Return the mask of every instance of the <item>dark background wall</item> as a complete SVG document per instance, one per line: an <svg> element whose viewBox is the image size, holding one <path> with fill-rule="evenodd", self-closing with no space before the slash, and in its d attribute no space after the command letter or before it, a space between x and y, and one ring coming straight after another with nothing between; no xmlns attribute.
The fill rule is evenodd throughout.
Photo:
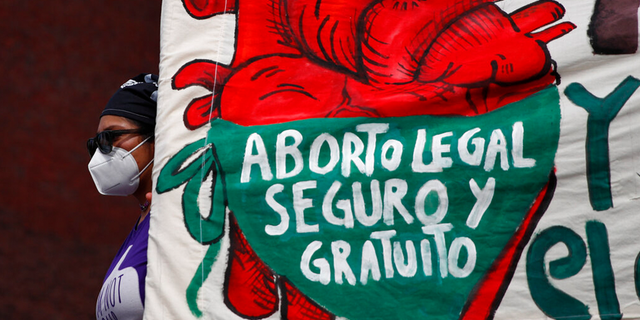
<svg viewBox="0 0 640 320"><path fill-rule="evenodd" d="M0 69L3 75L0 81L0 158L0 297L0 319L95 319L95 303L102 280L115 253L137 219L139 212L134 199L99 196L86 168L90 159L85 147L86 139L95 135L99 113L112 93L129 78L141 72L158 72L160 11L161 1L125 0L62 1L22 0L0 0Z"/></svg>

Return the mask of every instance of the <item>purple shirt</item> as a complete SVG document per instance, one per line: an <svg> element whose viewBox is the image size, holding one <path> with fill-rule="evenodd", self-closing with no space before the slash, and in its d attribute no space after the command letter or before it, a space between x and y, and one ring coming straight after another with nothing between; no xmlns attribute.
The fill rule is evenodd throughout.
<svg viewBox="0 0 640 320"><path fill-rule="evenodd" d="M144 298L145 280L147 269L147 254L149 223L149 219L150 213L130 233L122 245L108 270L99 295L96 307L96 318L99 320L133 320L142 319L144 307Z"/></svg>

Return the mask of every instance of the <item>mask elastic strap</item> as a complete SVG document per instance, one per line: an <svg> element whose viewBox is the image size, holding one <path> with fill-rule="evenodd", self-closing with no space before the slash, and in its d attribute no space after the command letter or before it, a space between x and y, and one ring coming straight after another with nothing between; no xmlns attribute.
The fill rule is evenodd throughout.
<svg viewBox="0 0 640 320"><path fill-rule="evenodd" d="M140 177L154 161L154 159L152 159L138 174L131 179L131 181L132 181Z"/></svg>
<svg viewBox="0 0 640 320"><path fill-rule="evenodd" d="M131 150L126 154L125 155L123 158L130 155L133 152L141 146L146 142L154 136L150 136L145 139L139 144Z"/></svg>

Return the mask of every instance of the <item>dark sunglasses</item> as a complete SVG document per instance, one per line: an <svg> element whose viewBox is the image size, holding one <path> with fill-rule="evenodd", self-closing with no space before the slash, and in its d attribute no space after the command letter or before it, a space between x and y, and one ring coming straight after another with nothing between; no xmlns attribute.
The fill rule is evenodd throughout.
<svg viewBox="0 0 640 320"><path fill-rule="evenodd" d="M109 154L113 149L113 143L116 138L122 135L126 134L137 133L141 133L139 129L130 129L126 130L106 130L99 133L93 138L87 139L87 149L92 157L98 149L104 154Z"/></svg>

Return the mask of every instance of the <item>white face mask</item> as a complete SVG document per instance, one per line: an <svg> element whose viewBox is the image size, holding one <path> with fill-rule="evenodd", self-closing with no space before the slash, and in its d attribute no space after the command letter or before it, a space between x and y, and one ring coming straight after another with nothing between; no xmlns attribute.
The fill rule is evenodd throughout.
<svg viewBox="0 0 640 320"><path fill-rule="evenodd" d="M112 151L108 154L104 154L97 149L88 165L88 168L98 191L103 195L126 196L133 194L137 189L139 185L139 177L152 163L153 159L146 165L144 169L140 172L136 161L131 154L134 151L152 137L148 137L134 148L130 152L118 147L113 147Z"/></svg>

